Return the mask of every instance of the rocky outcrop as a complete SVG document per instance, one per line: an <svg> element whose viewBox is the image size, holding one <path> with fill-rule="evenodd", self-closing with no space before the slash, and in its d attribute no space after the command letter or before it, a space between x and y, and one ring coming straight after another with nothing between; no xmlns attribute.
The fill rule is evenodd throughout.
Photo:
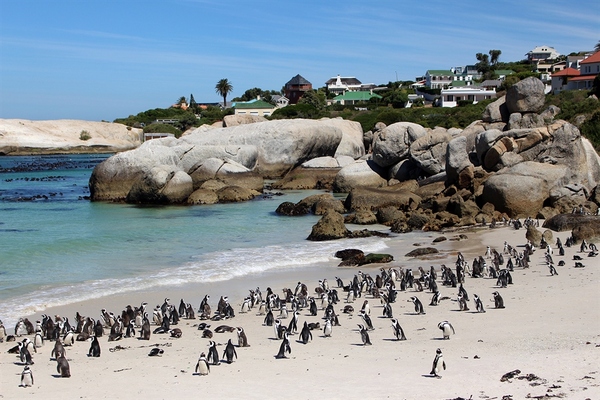
<svg viewBox="0 0 600 400"><path fill-rule="evenodd" d="M418 138L410 144L410 155L412 160L428 175L434 175L440 172L444 171L446 163L446 151L449 141L453 138L446 131L434 130L425 135Z"/></svg>
<svg viewBox="0 0 600 400"><path fill-rule="evenodd" d="M312 228L311 232L307 239L309 240L316 241L333 240L348 237L351 233L346 227L344 223L344 217L339 213L331 211L326 213Z"/></svg>
<svg viewBox="0 0 600 400"><path fill-rule="evenodd" d="M235 126L255 123L260 122L266 122L267 120L265 117L256 115L242 114L236 114L234 115L228 115L223 118L223 127L230 127Z"/></svg>
<svg viewBox="0 0 600 400"><path fill-rule="evenodd" d="M340 193L345 193L351 191L353 188L366 187L374 188L387 186L387 181L384 177L385 171L378 165L371 160L360 160L341 169L336 176L333 185L333 191Z"/></svg>
<svg viewBox="0 0 600 400"><path fill-rule="evenodd" d="M0 119L0 155L54 154L61 153L95 153L118 152L136 148L142 143L143 137L142 130L115 123L71 120L34 121L18 119Z"/></svg>
<svg viewBox="0 0 600 400"><path fill-rule="evenodd" d="M365 210L376 211L388 207L393 207L400 210L407 210L416 209L420 203L421 198L415 194L407 190L398 189L393 187L383 188L356 188L351 191L347 197L345 203L346 210L353 211Z"/></svg>
<svg viewBox="0 0 600 400"><path fill-rule="evenodd" d="M507 90L506 97L506 106L510 114L511 113L536 113L541 111L544 106L545 100L544 85L542 81L534 77L530 77L522 80L513 85Z"/></svg>
<svg viewBox="0 0 600 400"><path fill-rule="evenodd" d="M382 167L389 167L408 157L410 146L417 139L427 134L426 129L417 124L406 122L399 122L388 126L383 129L376 134L373 141L373 161L378 165Z"/></svg>

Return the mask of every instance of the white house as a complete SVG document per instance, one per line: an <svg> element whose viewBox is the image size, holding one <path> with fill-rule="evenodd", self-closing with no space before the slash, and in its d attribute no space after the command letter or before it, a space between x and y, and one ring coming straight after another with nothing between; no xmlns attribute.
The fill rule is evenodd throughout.
<svg viewBox="0 0 600 400"><path fill-rule="evenodd" d="M428 70L425 75L426 81L426 86L431 89L443 89L448 87L454 80L454 73L450 70Z"/></svg>
<svg viewBox="0 0 600 400"><path fill-rule="evenodd" d="M325 84L328 90L332 93L338 95L343 94L347 92L360 91L362 86L361 81L354 77L342 77L338 74L337 77L330 78Z"/></svg>
<svg viewBox="0 0 600 400"><path fill-rule="evenodd" d="M569 79L569 83L575 86L575 89L584 89L588 90L592 88L594 79L600 74L600 51L593 54L580 62L580 76L573 77Z"/></svg>
<svg viewBox="0 0 600 400"><path fill-rule="evenodd" d="M486 89L481 87L467 86L461 87L451 87L447 89L442 89L441 92L440 105L443 107L456 107L461 100L467 100L476 103L483 100L495 98L496 97L496 93L495 89Z"/></svg>

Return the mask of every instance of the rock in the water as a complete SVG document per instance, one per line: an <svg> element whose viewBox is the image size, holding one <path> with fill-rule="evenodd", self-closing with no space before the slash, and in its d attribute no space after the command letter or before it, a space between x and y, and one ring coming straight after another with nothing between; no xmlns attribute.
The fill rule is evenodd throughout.
<svg viewBox="0 0 600 400"><path fill-rule="evenodd" d="M237 186L227 186L218 190L216 193L219 199L219 203L240 202L249 200L254 198L260 192L255 191L245 188Z"/></svg>
<svg viewBox="0 0 600 400"><path fill-rule="evenodd" d="M280 215L293 216L297 216L306 215L310 213L310 206L305 204L299 205L292 202L283 202L276 208L276 213Z"/></svg>
<svg viewBox="0 0 600 400"><path fill-rule="evenodd" d="M194 191L187 199L187 204L192 205L215 204L219 202L219 198L214 190L201 188Z"/></svg>
<svg viewBox="0 0 600 400"><path fill-rule="evenodd" d="M133 185L127 196L126 201L133 204L176 204L184 202L193 191L193 185L191 177L182 171L178 170L173 166L162 165L153 168L142 175Z"/></svg>
<svg viewBox="0 0 600 400"><path fill-rule="evenodd" d="M325 214L312 228L311 234L306 239L316 241L332 240L347 237L351 232L345 227L343 215L336 212L330 211Z"/></svg>
<svg viewBox="0 0 600 400"><path fill-rule="evenodd" d="M343 260L337 266L356 266L360 265L363 261L365 256L363 251L358 249L344 249L346 250L341 250L335 253L335 258L340 258Z"/></svg>
<svg viewBox="0 0 600 400"><path fill-rule="evenodd" d="M374 263L388 263L394 260L393 256L389 254L370 253L366 255L360 265L362 265Z"/></svg>

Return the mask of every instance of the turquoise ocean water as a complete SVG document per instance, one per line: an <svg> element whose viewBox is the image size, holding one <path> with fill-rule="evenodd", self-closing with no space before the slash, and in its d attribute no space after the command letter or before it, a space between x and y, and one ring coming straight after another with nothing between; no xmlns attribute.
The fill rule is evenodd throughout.
<svg viewBox="0 0 600 400"><path fill-rule="evenodd" d="M302 191L287 192L242 203L187 207L182 206L146 207L118 204L91 202L85 197L89 195L88 183L93 167L109 155L67 155L63 156L0 157L0 318L7 327L12 327L19 317L42 311L48 307L63 305L135 290L199 282L215 282L272 270L299 268L334 262L334 252L345 247L358 247L369 253L387 249L386 238L355 239L351 241L313 242L305 240L318 216L284 217L275 214L275 210L282 201L297 201L316 192Z"/></svg>

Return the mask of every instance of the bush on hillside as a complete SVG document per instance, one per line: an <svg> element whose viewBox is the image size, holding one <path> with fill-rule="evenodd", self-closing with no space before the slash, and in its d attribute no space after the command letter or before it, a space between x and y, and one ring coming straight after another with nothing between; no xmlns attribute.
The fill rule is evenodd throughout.
<svg viewBox="0 0 600 400"><path fill-rule="evenodd" d="M143 130L144 133L170 133L175 135L175 137L179 138L182 134L183 132L175 127L171 125L165 124L149 124L151 125L146 125Z"/></svg>

